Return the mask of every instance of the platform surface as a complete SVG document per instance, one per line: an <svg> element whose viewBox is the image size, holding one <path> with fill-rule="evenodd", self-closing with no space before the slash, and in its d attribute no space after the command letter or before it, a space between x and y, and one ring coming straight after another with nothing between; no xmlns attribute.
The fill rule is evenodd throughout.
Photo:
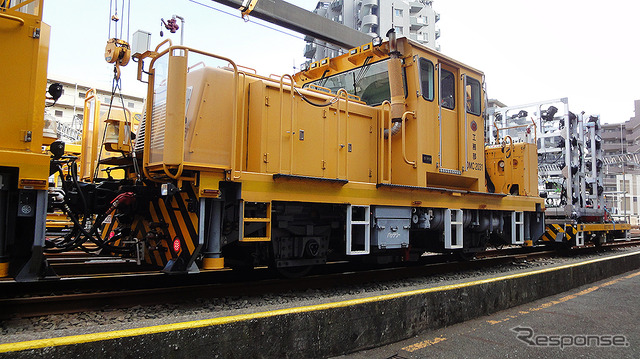
<svg viewBox="0 0 640 359"><path fill-rule="evenodd" d="M416 337L380 348L337 357L341 359L368 359L387 358L392 359L439 358L640 358L640 271L637 270L563 293L445 328L427 332Z"/></svg>

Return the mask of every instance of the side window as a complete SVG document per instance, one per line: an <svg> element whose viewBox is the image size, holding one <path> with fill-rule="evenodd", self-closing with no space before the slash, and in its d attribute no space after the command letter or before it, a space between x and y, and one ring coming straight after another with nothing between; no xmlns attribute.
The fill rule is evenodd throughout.
<svg viewBox="0 0 640 359"><path fill-rule="evenodd" d="M442 78L440 80L440 99L442 107L453 110L455 107L455 78L454 74L449 71L442 69L441 74Z"/></svg>
<svg viewBox="0 0 640 359"><path fill-rule="evenodd" d="M434 97L434 66L432 62L421 57L419 61L419 65L421 88L421 92L424 99L429 101L433 101Z"/></svg>
<svg viewBox="0 0 640 359"><path fill-rule="evenodd" d="M465 91L466 101L466 111L471 114L479 116L481 113L481 86L479 81L470 77L466 77L466 87Z"/></svg>

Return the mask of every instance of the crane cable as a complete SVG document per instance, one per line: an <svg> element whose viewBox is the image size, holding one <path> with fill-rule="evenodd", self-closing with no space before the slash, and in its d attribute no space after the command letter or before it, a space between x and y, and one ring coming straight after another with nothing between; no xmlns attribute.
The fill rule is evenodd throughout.
<svg viewBox="0 0 640 359"><path fill-rule="evenodd" d="M114 64L114 76L112 81L112 85L107 114L107 119L109 119L114 103L114 96L118 96L122 105L122 110L124 118L124 124L130 132L133 128L132 118L127 113L121 87L121 79L119 75L118 60ZM114 39L117 39L116 43L123 42L120 38L123 38L124 22L120 22L120 33L118 37L118 28L117 24L120 19L118 12L118 0L110 0L109 38L112 39L111 32L112 22L115 22L114 29ZM127 0L127 15L125 20L127 23L126 45L128 49L130 25L130 13L131 1ZM141 172L135 155L135 151L132 151L132 159L134 171L139 182L141 179ZM102 156L102 149L98 153L98 160L94 172L94 178L98 178L100 161ZM103 148L106 137L106 130L105 128L99 148ZM134 148L131 134L128 137L128 144L131 149ZM124 12L125 4L125 0L121 0L121 11ZM123 66L127 65L124 62Z"/></svg>

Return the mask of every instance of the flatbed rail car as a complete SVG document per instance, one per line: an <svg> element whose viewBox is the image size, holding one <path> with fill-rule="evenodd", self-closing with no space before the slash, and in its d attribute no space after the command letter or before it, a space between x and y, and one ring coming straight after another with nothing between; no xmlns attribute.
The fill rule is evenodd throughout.
<svg viewBox="0 0 640 359"><path fill-rule="evenodd" d="M391 34L388 43L376 39L336 58L320 60L294 76L262 77L237 65L230 59L179 45L147 52L139 60L139 78L148 73L147 109L133 151L140 160L140 173L129 172L129 180L98 184L114 189L111 206L102 204L101 209L112 211L101 234L104 240L119 246L134 245L139 256L170 271L182 271L267 265L295 273L330 260L358 260L382 262L417 260L425 251L474 252L492 244L532 244L544 231L544 199L539 197L534 184L538 166L534 155L528 163L510 161L502 149L485 150L483 73L411 41ZM517 179L522 185L515 191L487 190L488 170L497 176L515 164L529 180ZM535 144L525 143L522 147L535 150Z"/></svg>
<svg viewBox="0 0 640 359"><path fill-rule="evenodd" d="M524 138L535 136L537 146L538 166L538 188L545 198L546 230L539 242L549 244L560 244L564 246L582 246L590 242L598 244L610 241L627 239L631 225L615 219L608 212L604 202L603 167L604 162L601 137L600 116L588 116L583 113L575 114L569 111L569 102L566 97L518 106L491 109L486 129L489 139L499 134L507 134L517 141ZM531 129L528 134L516 131L527 126Z"/></svg>

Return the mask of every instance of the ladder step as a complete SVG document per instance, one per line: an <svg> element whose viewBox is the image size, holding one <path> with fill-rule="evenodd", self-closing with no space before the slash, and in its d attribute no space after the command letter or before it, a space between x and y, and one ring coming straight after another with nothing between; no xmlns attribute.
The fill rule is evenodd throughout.
<svg viewBox="0 0 640 359"><path fill-rule="evenodd" d="M271 238L269 237L245 237L241 239L241 242L266 242L271 241Z"/></svg>
<svg viewBox="0 0 640 359"><path fill-rule="evenodd" d="M268 218L243 218L243 221L247 223L270 223L272 219Z"/></svg>
<svg viewBox="0 0 640 359"><path fill-rule="evenodd" d="M240 228L240 242L267 242L271 241L271 202L251 202L253 207L252 210L257 210L258 213L247 211L253 217L246 217L245 211L247 203L243 203L241 210L241 214L242 222ZM247 233L248 236L244 234L247 229L251 229L251 233ZM260 217L254 217L256 216L262 216Z"/></svg>

